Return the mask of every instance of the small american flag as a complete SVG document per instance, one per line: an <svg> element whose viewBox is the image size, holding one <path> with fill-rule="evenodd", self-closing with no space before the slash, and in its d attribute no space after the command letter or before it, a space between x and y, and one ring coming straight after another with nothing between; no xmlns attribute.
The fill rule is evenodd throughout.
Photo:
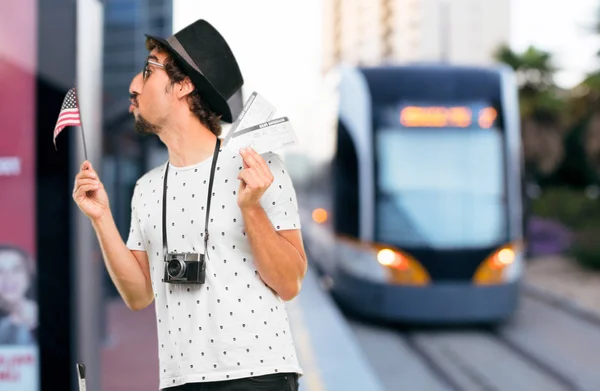
<svg viewBox="0 0 600 391"><path fill-rule="evenodd" d="M71 88L66 95L62 105L56 125L54 131L53 140L56 148L56 138L63 129L68 126L81 126L80 115L76 97L75 88Z"/></svg>

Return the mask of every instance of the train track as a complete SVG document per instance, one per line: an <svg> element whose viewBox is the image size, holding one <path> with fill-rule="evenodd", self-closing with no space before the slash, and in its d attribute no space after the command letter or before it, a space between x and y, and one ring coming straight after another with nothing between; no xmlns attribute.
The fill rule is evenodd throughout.
<svg viewBox="0 0 600 391"><path fill-rule="evenodd" d="M435 378L435 385L426 390L444 391L600 391L600 375L593 364L600 361L600 317L558 299L525 289L520 310L516 315L515 320L496 327L440 328L417 329L380 324L349 315L348 319L362 344L372 342L376 337L364 337L367 332L374 335L387 334L377 345L377 350L373 353L373 348L365 347L366 356L376 357L377 365L384 361L379 356L384 356L387 361L397 361L402 365L419 360L423 368L412 375L415 383L424 377ZM402 388L387 385L391 389L410 389L411 380L406 380ZM407 350L387 348L399 343L405 345Z"/></svg>
<svg viewBox="0 0 600 391"><path fill-rule="evenodd" d="M412 350L444 384L447 390L458 391L515 391L519 390L570 391L579 391L580 389L576 383L505 337L498 331L481 329L458 332L401 332L401 336Z"/></svg>
<svg viewBox="0 0 600 391"><path fill-rule="evenodd" d="M595 365L600 359L600 320L593 315L575 310L565 303L524 291L521 308L515 316L515 320L496 327L479 327L418 329L378 323L346 313L349 324L353 328L366 357L371 363L389 390L472 391L600 391L600 375ZM397 362L399 367L408 367L401 375L394 374L398 369L385 369L388 362ZM422 386L424 379L435 379L426 381L428 387ZM402 380L401 386L395 385Z"/></svg>
<svg viewBox="0 0 600 391"><path fill-rule="evenodd" d="M371 363L389 390L472 391L600 391L600 376L595 365L600 359L600 324L596 318L581 314L557 302L526 293L523 302L514 322L494 327L409 328L375 322L346 313L348 322L354 331L366 357ZM400 376L393 373L398 369L385 369L388 362L397 362L399 367L408 367ZM428 387L422 386L423 379L434 379L426 381Z"/></svg>

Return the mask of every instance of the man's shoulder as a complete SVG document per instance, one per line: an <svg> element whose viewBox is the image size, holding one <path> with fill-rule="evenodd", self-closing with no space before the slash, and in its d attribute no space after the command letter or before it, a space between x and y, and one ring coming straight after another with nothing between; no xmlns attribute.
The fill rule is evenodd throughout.
<svg viewBox="0 0 600 391"><path fill-rule="evenodd" d="M161 180L163 176L164 171L166 164L166 162L148 171L143 175L136 181L136 186L145 186L153 184L157 180Z"/></svg>

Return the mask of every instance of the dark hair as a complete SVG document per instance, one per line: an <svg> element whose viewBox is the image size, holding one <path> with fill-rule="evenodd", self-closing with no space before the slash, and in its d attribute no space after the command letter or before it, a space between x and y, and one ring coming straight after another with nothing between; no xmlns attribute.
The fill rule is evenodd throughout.
<svg viewBox="0 0 600 391"><path fill-rule="evenodd" d="M196 89L187 96L190 109L203 125L207 127L211 132L217 136L221 135L221 127L220 116L213 112L205 103ZM164 68L170 80L170 88L176 83L181 82L188 77L174 59L169 50L161 43L149 37L146 42L146 46L149 51L156 49L159 53L166 53L167 57L164 62Z"/></svg>

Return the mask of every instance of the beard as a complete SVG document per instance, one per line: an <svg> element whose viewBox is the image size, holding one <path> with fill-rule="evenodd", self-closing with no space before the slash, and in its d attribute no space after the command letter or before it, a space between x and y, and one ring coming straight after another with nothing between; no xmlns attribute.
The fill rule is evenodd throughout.
<svg viewBox="0 0 600 391"><path fill-rule="evenodd" d="M153 134L158 134L162 128L159 126L151 123L139 114L135 117L135 123L134 128L136 132L142 134L146 135Z"/></svg>

